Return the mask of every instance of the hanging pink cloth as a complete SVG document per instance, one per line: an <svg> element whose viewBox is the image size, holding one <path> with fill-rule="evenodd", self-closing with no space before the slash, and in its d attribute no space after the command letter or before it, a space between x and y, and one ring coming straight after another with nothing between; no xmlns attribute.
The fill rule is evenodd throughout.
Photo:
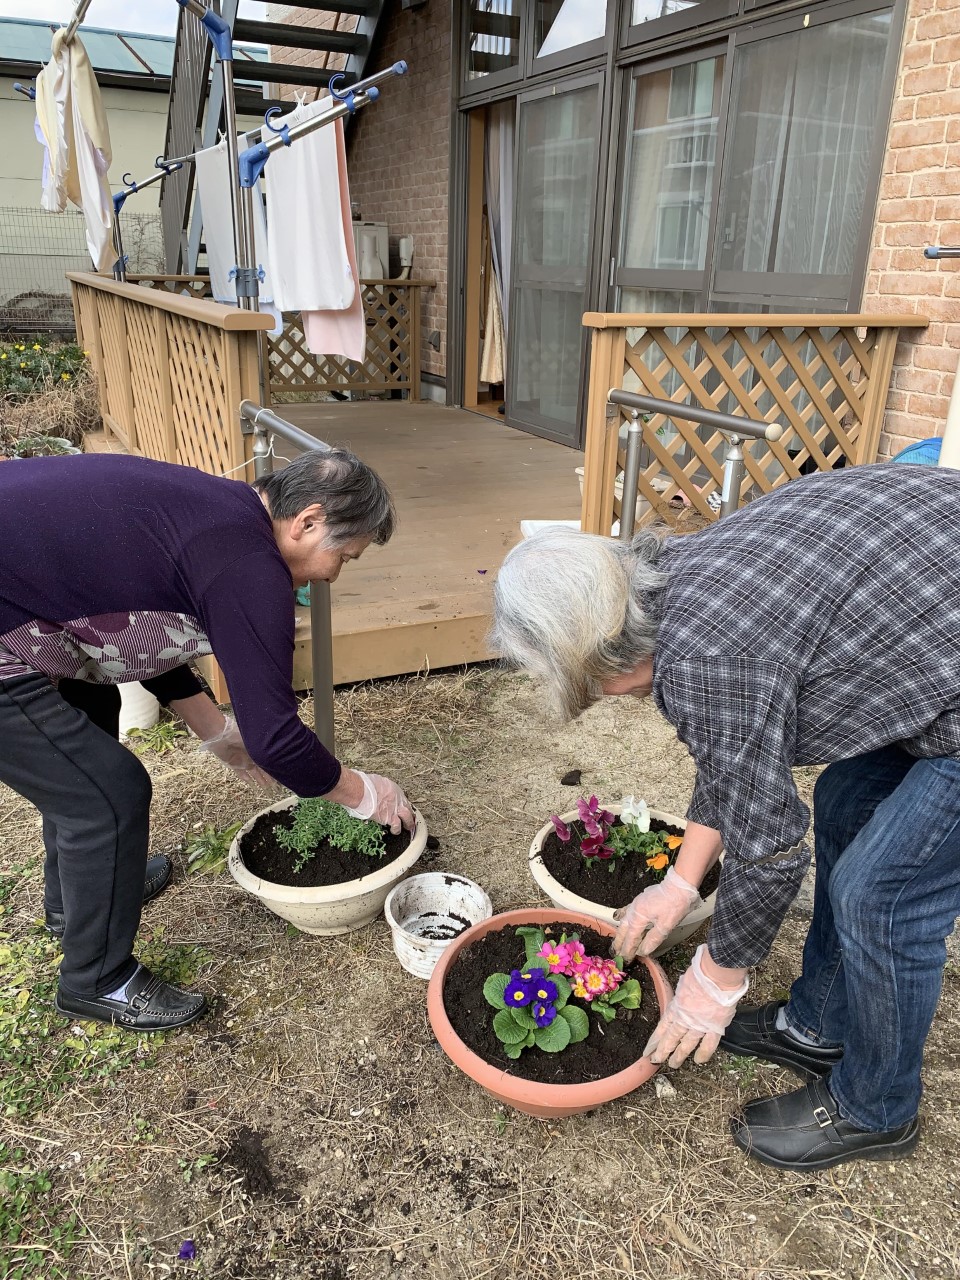
<svg viewBox="0 0 960 1280"><path fill-rule="evenodd" d="M352 224L343 127L343 119L334 122L341 213L345 241L352 275L357 285L351 305L344 310L303 311L302 316L303 327L307 348L315 354L328 355L340 355L362 364L365 356L366 330L361 289L359 281Z"/></svg>

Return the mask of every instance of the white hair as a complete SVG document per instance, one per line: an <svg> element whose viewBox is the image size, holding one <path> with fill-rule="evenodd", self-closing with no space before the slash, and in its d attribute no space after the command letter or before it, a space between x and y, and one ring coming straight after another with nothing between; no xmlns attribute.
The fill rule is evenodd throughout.
<svg viewBox="0 0 960 1280"><path fill-rule="evenodd" d="M655 651L658 619L650 609L650 596L661 588L666 577L655 568L661 547L660 535L644 530L628 543L556 526L544 530L515 546L504 560L494 589L494 620L489 642L507 663L542 679L553 708L565 719L574 718L600 697L602 681L629 671Z"/></svg>

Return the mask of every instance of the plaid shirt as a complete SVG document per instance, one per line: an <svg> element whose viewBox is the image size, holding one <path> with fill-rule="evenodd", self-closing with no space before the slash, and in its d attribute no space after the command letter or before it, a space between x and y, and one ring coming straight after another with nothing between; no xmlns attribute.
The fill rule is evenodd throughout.
<svg viewBox="0 0 960 1280"><path fill-rule="evenodd" d="M693 755L698 772L687 818L720 831L727 851L708 944L716 962L733 967L754 965L766 956L811 859L804 841L811 814L796 792L791 766L832 762L896 743L917 757L960 756L960 470L886 463L809 476L759 499L731 517L697 534L665 540L659 562L668 582L648 604L659 614L660 628L654 662L653 698Z"/></svg>

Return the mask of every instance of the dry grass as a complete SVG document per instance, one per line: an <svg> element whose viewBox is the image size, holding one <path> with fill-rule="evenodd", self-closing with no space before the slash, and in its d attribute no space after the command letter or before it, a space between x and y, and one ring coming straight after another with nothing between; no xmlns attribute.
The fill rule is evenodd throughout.
<svg viewBox="0 0 960 1280"><path fill-rule="evenodd" d="M322 940L295 933L244 895L228 876L185 876L181 848L191 829L247 818L261 802L188 743L154 761L154 848L175 855L177 882L145 912L140 942L154 950L200 945L206 957L197 984L215 998L207 1020L158 1044L110 1079L75 1079L30 1122L3 1120L2 1143L19 1145L52 1179L51 1197L32 1227L36 1242L51 1250L33 1276L136 1280L187 1273L219 1280L374 1280L389 1276L446 1280L558 1279L729 1280L921 1280L959 1275L956 1052L960 974L955 953L927 1057L928 1117L919 1154L901 1165L853 1165L810 1178L772 1172L745 1160L729 1141L727 1118L747 1098L793 1085L791 1076L719 1055L712 1065L672 1073L673 1094L646 1089L590 1115L549 1124L503 1110L452 1067L435 1043L426 1018L424 985L398 968L383 921L352 935ZM567 729L544 728L531 684L486 670L357 687L337 694L339 749L347 760L400 778L442 842L430 866L463 871L486 885L498 910L539 900L525 867L528 842L546 814L568 806L575 793L557 781L572 766L583 769L583 787L610 799L634 790L668 809L682 808L693 778L689 758L652 708L610 702ZM10 893L1 927L13 941L34 935L40 910L39 833L33 812L9 792L0 792L0 874L31 867ZM789 919L754 988L759 999L785 988L797 968L804 921ZM84 1233L62 1265L43 1223L77 1213ZM199 1253L191 1267L175 1262L178 1245L189 1237ZM0 1278L13 1275L14 1256L0 1248Z"/></svg>
<svg viewBox="0 0 960 1280"><path fill-rule="evenodd" d="M81 445L85 433L99 429L101 422L96 379L89 365L82 365L69 383L51 383L48 389L19 402L10 397L0 396L0 421L4 434L16 439L26 436L45 435L65 438L75 445Z"/></svg>

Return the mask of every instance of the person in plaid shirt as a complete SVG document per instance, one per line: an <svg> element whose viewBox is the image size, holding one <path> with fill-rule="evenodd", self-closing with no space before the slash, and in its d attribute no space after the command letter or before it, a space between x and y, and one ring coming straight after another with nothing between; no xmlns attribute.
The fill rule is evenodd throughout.
<svg viewBox="0 0 960 1280"><path fill-rule="evenodd" d="M918 1142L922 1052L940 994L947 939L960 912L960 471L885 463L805 477L767 495L700 533L665 538L646 530L628 544L554 527L522 543L507 556L496 585L493 642L506 660L541 677L559 712L574 717L602 695L650 696L690 750L697 772L683 847L665 879L620 910L615 949L627 956L652 953L699 899L698 886L725 849L713 923L645 1050L655 1062L706 1061L718 1046L790 1067L808 1082L797 1091L749 1104L731 1122L734 1141L750 1155L775 1167L817 1170L854 1158L892 1159L909 1154ZM817 870L813 917L790 1000L737 1009L748 988L748 971L764 960L809 865L809 810L797 793L791 767L827 763L814 794Z"/></svg>

